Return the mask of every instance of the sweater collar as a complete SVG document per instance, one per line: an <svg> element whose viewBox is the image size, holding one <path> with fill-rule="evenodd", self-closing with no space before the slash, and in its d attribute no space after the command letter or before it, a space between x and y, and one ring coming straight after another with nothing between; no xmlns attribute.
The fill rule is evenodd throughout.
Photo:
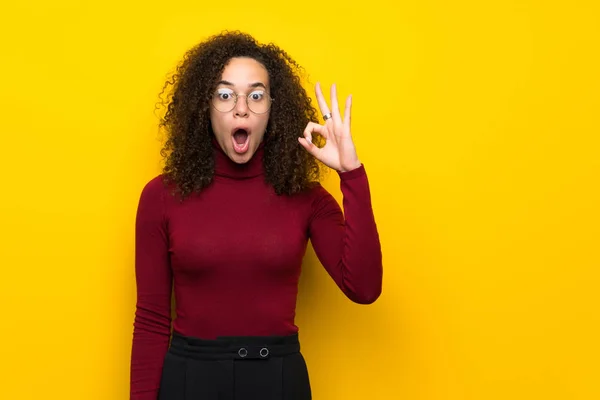
<svg viewBox="0 0 600 400"><path fill-rule="evenodd" d="M215 157L215 175L235 179L245 179L259 176L264 174L263 162L264 154L264 141L260 143L255 153L247 163L243 164L239 164L232 161L223 150L213 136L211 139Z"/></svg>

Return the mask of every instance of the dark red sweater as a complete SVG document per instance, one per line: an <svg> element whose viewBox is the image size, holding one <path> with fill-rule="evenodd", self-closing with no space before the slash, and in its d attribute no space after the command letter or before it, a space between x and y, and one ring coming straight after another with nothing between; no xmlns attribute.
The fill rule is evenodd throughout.
<svg viewBox="0 0 600 400"><path fill-rule="evenodd" d="M173 322L173 330L183 335L207 338L228 335L285 335L299 331L294 322L298 283L302 261L309 238L321 263L345 295L354 302L366 304L371 303L379 297L382 287L382 257L378 233L372 210L369 187L364 165L352 171L339 173L343 198L344 215L335 199L320 185L304 193L292 196L278 196L265 181L262 163L264 152L263 143L248 163L241 165L232 162L213 140L216 160L214 181L204 190L181 203L167 192L160 175L147 183L141 194L136 217L135 262L137 285L137 303L134 325L131 365L131 399L156 399L164 357L168 349L171 330L171 292L173 284L176 304L176 317Z"/></svg>

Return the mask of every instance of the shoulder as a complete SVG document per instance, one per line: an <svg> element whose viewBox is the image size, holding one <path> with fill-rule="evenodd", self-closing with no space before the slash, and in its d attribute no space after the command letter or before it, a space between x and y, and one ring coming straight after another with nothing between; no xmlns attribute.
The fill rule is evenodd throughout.
<svg viewBox="0 0 600 400"><path fill-rule="evenodd" d="M314 201L326 197L330 196L330 194L325 187L323 187L321 183L317 181L313 181L308 184L303 194L307 198L312 201Z"/></svg>
<svg viewBox="0 0 600 400"><path fill-rule="evenodd" d="M339 211L339 207L338 203L334 197L321 183L317 182L311 182L310 186L306 190L307 201L310 205L313 214L317 214L325 210L329 210L335 212Z"/></svg>
<svg viewBox="0 0 600 400"><path fill-rule="evenodd" d="M154 177L145 183L142 188L140 195L140 201L145 202L160 202L164 201L165 195L169 194L169 187L166 182L165 177L161 174Z"/></svg>
<svg viewBox="0 0 600 400"><path fill-rule="evenodd" d="M159 175L154 177L145 183L142 189L142 193L145 194L157 193L161 192L165 190L165 182L164 178L162 174Z"/></svg>

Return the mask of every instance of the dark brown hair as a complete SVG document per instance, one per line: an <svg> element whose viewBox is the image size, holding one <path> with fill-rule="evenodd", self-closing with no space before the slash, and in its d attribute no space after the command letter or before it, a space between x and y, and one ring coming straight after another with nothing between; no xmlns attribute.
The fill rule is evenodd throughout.
<svg viewBox="0 0 600 400"><path fill-rule="evenodd" d="M165 128L167 136L161 154L164 158L163 177L166 183L172 183L183 199L193 192L199 191L211 183L214 173L214 156L211 141L213 135L210 119L210 99L224 68L230 59L236 57L250 57L263 64L269 75L271 96L274 100L272 104L268 123L264 138L264 164L266 181L272 185L276 193L290 195L304 190L320 179L321 164L300 145L297 138L302 136L308 121L317 121L317 114L310 98L301 84L302 68L283 50L272 43L260 44L250 35L237 31L231 32L225 31L202 42L187 51L174 72L166 82L160 95L168 93L166 101L162 100L159 104L166 106L166 113L160 120L159 128ZM313 143L321 147L324 140L318 135L313 135Z"/></svg>

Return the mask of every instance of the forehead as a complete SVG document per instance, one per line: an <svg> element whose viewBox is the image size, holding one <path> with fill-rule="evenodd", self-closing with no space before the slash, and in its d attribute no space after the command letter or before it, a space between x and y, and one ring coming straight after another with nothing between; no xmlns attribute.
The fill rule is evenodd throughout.
<svg viewBox="0 0 600 400"><path fill-rule="evenodd" d="M259 82L267 86L269 82L268 72L264 66L253 58L245 57L237 57L231 59L226 65L221 75L221 79L232 83L236 86L245 87L251 84Z"/></svg>

